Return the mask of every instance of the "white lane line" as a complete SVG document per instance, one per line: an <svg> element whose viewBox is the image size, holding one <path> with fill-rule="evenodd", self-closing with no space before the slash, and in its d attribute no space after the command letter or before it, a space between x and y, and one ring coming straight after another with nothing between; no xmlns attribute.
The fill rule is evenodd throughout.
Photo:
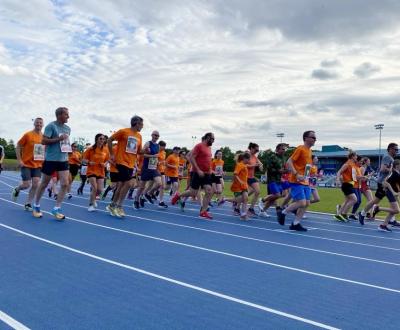
<svg viewBox="0 0 400 330"><path fill-rule="evenodd" d="M168 243L187 247L195 249L213 253L231 257L239 259L253 262L287 270L298 272L310 275L329 279L344 282L358 285L391 292L400 293L400 290L384 287L379 286L363 282L356 281L324 274L305 270L303 269L287 266L270 262L252 258L221 251L217 250L210 249L199 246L184 243L161 238L130 231L107 226L98 224L92 223L74 218L67 217L68 220L81 223L88 225L133 235L150 239L161 241ZM386 263L397 266L400 266L399 264L392 263L381 261L381 263ZM365 260L364 258L358 257L353 257L356 259L360 259ZM46 211L41 212L51 215L51 213ZM15 204L19 205L13 202L9 202Z"/></svg>
<svg viewBox="0 0 400 330"><path fill-rule="evenodd" d="M0 310L0 320L12 328L16 330L28 330L31 329L27 327L4 312Z"/></svg>
<svg viewBox="0 0 400 330"><path fill-rule="evenodd" d="M231 296L207 289L181 281L168 277L163 276L155 273L149 272L143 269L135 267L89 253L52 241L40 237L0 223L0 226L29 237L66 250L78 254L103 262L126 269L154 278L187 288L213 296L237 303L243 305L274 314L298 321L326 329L338 329L328 325L287 313L261 305L257 304Z"/></svg>

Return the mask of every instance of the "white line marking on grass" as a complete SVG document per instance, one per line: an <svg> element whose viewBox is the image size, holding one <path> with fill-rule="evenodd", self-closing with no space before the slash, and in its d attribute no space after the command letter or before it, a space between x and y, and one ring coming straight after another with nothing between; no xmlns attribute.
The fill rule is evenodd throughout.
<svg viewBox="0 0 400 330"><path fill-rule="evenodd" d="M4 312L0 310L0 320L2 321L9 326L16 330L29 330L29 328L24 325L10 316Z"/></svg>
<svg viewBox="0 0 400 330"><path fill-rule="evenodd" d="M270 313L319 327L325 329L329 329L333 330L337 328L328 325L287 313L261 305L257 304L231 296L207 289L181 281L154 273L109 259L105 258L89 253L52 241L40 237L0 223L0 226L29 237L77 254L81 255L106 263L145 275L154 278L187 288L203 293L226 300L250 307Z"/></svg>

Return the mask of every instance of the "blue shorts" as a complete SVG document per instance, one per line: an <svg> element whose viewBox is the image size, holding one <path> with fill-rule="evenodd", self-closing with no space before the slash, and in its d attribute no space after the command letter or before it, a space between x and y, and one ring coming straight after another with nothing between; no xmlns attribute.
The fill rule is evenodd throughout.
<svg viewBox="0 0 400 330"><path fill-rule="evenodd" d="M277 194L281 195L283 191L282 184L279 182L272 182L267 185L268 194L274 195L278 195Z"/></svg>
<svg viewBox="0 0 400 330"><path fill-rule="evenodd" d="M299 184L291 183L290 185L291 189L290 193L293 200L297 201L304 200L310 201L311 194L311 190L309 186Z"/></svg>
<svg viewBox="0 0 400 330"><path fill-rule="evenodd" d="M285 190L289 189L291 186L289 182L288 181L285 181L281 182L282 189Z"/></svg>

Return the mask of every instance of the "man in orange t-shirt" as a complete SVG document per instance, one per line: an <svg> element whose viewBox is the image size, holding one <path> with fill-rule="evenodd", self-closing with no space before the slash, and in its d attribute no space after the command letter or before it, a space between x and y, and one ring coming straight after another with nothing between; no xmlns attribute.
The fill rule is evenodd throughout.
<svg viewBox="0 0 400 330"><path fill-rule="evenodd" d="M122 207L123 203L130 188L133 174L133 170L137 159L138 154L142 152L142 137L140 132L143 127L143 118L134 115L131 119L131 127L122 129L114 133L108 140L108 145L110 156L110 160L115 163L118 171L118 175L119 183L114 195L114 199L108 207L111 215L121 218L125 216L125 213ZM113 145L113 141L118 141L118 146L116 154L112 149Z"/></svg>
<svg viewBox="0 0 400 330"><path fill-rule="evenodd" d="M40 181L42 164L44 160L44 155L45 147L41 144L42 138L43 118L36 118L34 121L34 129L24 134L18 142L17 141L16 154L18 163L21 168L21 173L22 181L19 186L15 187L12 192L13 201L16 201L19 195L19 191L31 188L24 206L26 211L32 211L32 201L38 187Z"/></svg>
<svg viewBox="0 0 400 330"><path fill-rule="evenodd" d="M179 156L180 148L176 146L175 146L172 151L174 151L166 158L165 165L165 174L167 178L167 190L169 187L172 189L172 193L174 194L178 191L179 183L178 185L179 169Z"/></svg>
<svg viewBox="0 0 400 330"><path fill-rule="evenodd" d="M289 180L291 189L290 193L294 202L290 204L287 208L282 211L277 212L279 225L284 225L286 214L290 212L296 212L295 219L289 228L290 230L303 231L307 231L307 229L302 226L300 222L307 208L310 204L311 192L309 185L309 178L312 165L312 154L311 147L314 146L316 139L315 131L309 131L303 132L303 138L304 144L297 147L287 162L288 168L290 173Z"/></svg>

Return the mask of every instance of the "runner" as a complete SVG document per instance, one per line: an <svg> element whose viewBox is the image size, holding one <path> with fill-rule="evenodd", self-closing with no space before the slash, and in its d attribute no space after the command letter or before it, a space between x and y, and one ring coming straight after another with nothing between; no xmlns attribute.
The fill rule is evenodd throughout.
<svg viewBox="0 0 400 330"><path fill-rule="evenodd" d="M55 206L51 212L57 220L61 220L65 219L65 215L62 213L61 206L63 200L69 184L68 157L68 153L72 151L69 138L71 130L66 124L69 118L69 110L65 107L60 107L55 110L56 121L49 123L45 128L42 140L42 144L46 145L45 154L45 159L42 168L42 175L41 182L35 194L35 202L33 206L33 216L36 218L42 218L42 213L40 209L40 200L50 180L53 172L57 173L60 183L60 189L57 197Z"/></svg>
<svg viewBox="0 0 400 330"><path fill-rule="evenodd" d="M158 194L159 202L159 207L164 208L168 208L168 206L164 201L164 191L166 187L166 177L165 173L166 167L166 150L165 152L166 147L166 143L163 141L159 141L158 171L160 172L161 176L161 185L159 188L159 196Z"/></svg>
<svg viewBox="0 0 400 330"><path fill-rule="evenodd" d="M75 179L76 175L77 175L81 165L81 161L82 157L81 153L78 150L78 146L75 142L71 144L72 151L69 155L68 161L69 163L69 171L70 173L68 191L67 198L70 199L72 198L71 190L72 184Z"/></svg>
<svg viewBox="0 0 400 330"><path fill-rule="evenodd" d="M260 188L258 180L255 176L255 171L257 167L261 171L263 171L263 165L256 155L259 151L259 147L258 144L250 142L248 148L251 157L250 161L247 165L248 171L248 184L250 192L249 193L249 197L253 195L250 206L248 209L249 216L256 216L254 208L255 205L258 200L260 193Z"/></svg>
<svg viewBox="0 0 400 330"><path fill-rule="evenodd" d="M103 192L101 196L101 200L105 200L109 191L113 191L113 194L111 200L113 200L115 190L116 190L119 180L118 175L118 171L115 165L116 164L109 161L110 167L109 171L110 171L110 183ZM116 154L117 152L117 143L114 143L112 149L113 149L113 153Z"/></svg>
<svg viewBox="0 0 400 330"><path fill-rule="evenodd" d="M367 178L367 180L365 180L361 181L361 185L360 190L367 200L367 203L371 201L373 198L372 192L370 186L370 180L373 175L374 175L374 171L370 165L370 159L367 157L363 157L361 160L361 174ZM371 220L371 214L367 212L366 217Z"/></svg>
<svg viewBox="0 0 400 330"><path fill-rule="evenodd" d="M0 145L0 175L3 169L3 166L2 166L5 156L5 151L3 145Z"/></svg>
<svg viewBox="0 0 400 330"><path fill-rule="evenodd" d="M186 151L184 150L180 150L179 155L178 177L178 191L181 189L179 188L183 186L182 185L181 183L186 179L187 181L187 176L185 176L185 173L187 169L187 165L188 161L186 158Z"/></svg>
<svg viewBox="0 0 400 330"><path fill-rule="evenodd" d="M285 209L281 212L278 212L278 221L280 225L284 225L286 213L296 211L295 219L289 228L290 230L303 231L308 231L300 223L308 206L310 205L310 201L311 191L309 185L309 175L312 165L312 156L311 147L315 145L316 139L315 131L310 131L303 132L303 138L304 144L297 147L292 155L287 162L290 173L289 181L291 186L291 191L290 192L293 202Z"/></svg>
<svg viewBox="0 0 400 330"><path fill-rule="evenodd" d="M393 169L391 174L385 180L383 184L385 188L389 189L392 194L396 197L397 205L399 205L400 180L400 160L396 159L393 164ZM392 215L388 223L389 224L393 226L398 227L400 226L400 223L395 220L395 216L399 213L393 213L392 211ZM380 207L381 211L384 211L384 209Z"/></svg>
<svg viewBox="0 0 400 330"><path fill-rule="evenodd" d="M87 181L87 165L82 163L79 171L81 182L80 186L77 191L78 196L79 195L83 195L83 190L85 185ZM90 143L86 143L85 145L84 152L91 147L91 145Z"/></svg>
<svg viewBox="0 0 400 330"><path fill-rule="evenodd" d="M234 211L234 215L240 215L240 219L245 221L248 220L248 213L247 205L248 197L248 182L247 178L248 172L248 165L251 159L251 155L247 152L238 155L237 162L235 166L234 173L234 178L231 186L231 190L234 194L236 205Z"/></svg>
<svg viewBox="0 0 400 330"><path fill-rule="evenodd" d="M362 202L362 196L360 186L361 188L362 183L367 181L367 177L366 177L362 175L361 162L361 157L357 157L357 160L355 166L356 180L354 183L354 191L357 198L357 202L353 205L351 213L349 216L349 219L354 220L358 220L356 216L357 211L360 206Z"/></svg>
<svg viewBox="0 0 400 330"><path fill-rule="evenodd" d="M189 152L188 158L193 167L193 176L191 180L191 186L189 191L185 191L181 196L177 191L171 200L172 205L176 204L181 197L184 199L190 196L194 199L197 195L200 188L204 189L205 193L200 211L200 217L208 219L212 219L212 215L207 212L212 193L211 178L211 160L212 158L211 147L215 139L214 134L210 132L205 134L202 138L202 142L196 145L190 153Z"/></svg>
<svg viewBox="0 0 400 330"><path fill-rule="evenodd" d="M126 216L122 206L128 191L130 189L133 172L134 167L137 159L137 155L142 151L142 137L140 132L143 127L143 119L138 116L131 117L131 127L122 129L113 134L108 141L108 145L111 161L115 163L118 170L119 183L116 192L115 190L114 200L108 205L108 209L111 215L120 218ZM117 147L117 152L114 154L112 147L113 147L113 141L118 141Z"/></svg>
<svg viewBox="0 0 400 330"><path fill-rule="evenodd" d="M317 189L317 185L318 177L319 179L322 175L322 171L321 173L318 169L318 163L319 161L317 156L313 156L312 159L312 163L313 165L310 172L310 183L311 193L312 199L310 200L310 204L312 204L320 202L320 197Z"/></svg>
<svg viewBox="0 0 400 330"><path fill-rule="evenodd" d="M214 193L217 197L217 204L218 206L224 203L223 189L222 184L222 180L224 173L224 160L222 159L222 155L223 155L221 150L217 150L214 155L214 159L212 161L212 173L211 178L213 190L213 195Z"/></svg>
<svg viewBox="0 0 400 330"><path fill-rule="evenodd" d="M93 213L96 209L97 205L96 200L96 196L102 193L104 186L105 171L106 165L109 159L109 152L106 146L106 138L103 134L99 133L95 137L95 142L92 147L86 150L82 156L83 162L87 164L87 177L91 186L91 193L89 199L89 204L88 211Z"/></svg>
<svg viewBox="0 0 400 330"><path fill-rule="evenodd" d="M141 205L139 200L143 198L142 193L144 193L144 197L152 204L155 203L150 195L153 191L158 190L161 185L161 173L157 170L158 166L159 146L157 142L160 136L158 131L153 131L151 135L151 141L146 142L143 148L143 164L141 168L141 180L139 184L134 203L134 208L139 209ZM146 184L153 181L153 185L150 190L145 190ZM145 205L143 203L142 207Z"/></svg>
<svg viewBox="0 0 400 330"><path fill-rule="evenodd" d="M336 180L337 186L341 185L341 189L343 193L345 198L339 209L337 214L334 215L334 218L339 221L349 221L347 214L350 209L357 203L357 198L354 186L358 179L356 170L357 154L351 150L348 155L348 160L342 166L337 173Z"/></svg>
<svg viewBox="0 0 400 330"><path fill-rule="evenodd" d="M267 186L268 196L264 199L261 198L259 203L260 215L266 216L266 212L270 206L274 205L278 199L282 197L283 190L282 185L282 174L289 172L285 168L285 157L284 157L287 147L287 143L279 143L276 147L275 151L269 158L267 164ZM281 213L282 209L281 206L276 206L276 211Z"/></svg>
<svg viewBox="0 0 400 330"><path fill-rule="evenodd" d="M387 226L393 215L398 213L398 206L396 198L391 191L383 187L383 183L387 177L388 177L392 170L394 159L398 151L398 145L395 143L390 143L387 148L387 154L383 158L381 164L377 181L378 185L377 189L375 193L375 197L369 202L366 205L362 211L358 213L358 219L363 226L365 217L368 211L372 208L374 204L378 205L382 199L386 196L389 201L390 208L384 208L377 206L372 213L373 218L375 213L381 210L389 213L385 219L384 223L379 225L378 229L385 232L389 232L391 231Z"/></svg>
<svg viewBox="0 0 400 330"><path fill-rule="evenodd" d="M12 190L12 198L15 203L21 190L31 188L28 194L24 207L26 211L33 211L32 202L40 182L41 172L41 168L43 163L45 152L45 148L42 144L42 138L43 118L36 118L34 121L34 129L24 134L17 143L16 150L16 154L18 163L21 168L21 172L22 182Z"/></svg>
<svg viewBox="0 0 400 330"><path fill-rule="evenodd" d="M178 186L179 166L179 154L180 148L176 146L173 149L171 154L166 158L165 164L165 174L167 178L167 190L171 189L174 195L178 190Z"/></svg>

